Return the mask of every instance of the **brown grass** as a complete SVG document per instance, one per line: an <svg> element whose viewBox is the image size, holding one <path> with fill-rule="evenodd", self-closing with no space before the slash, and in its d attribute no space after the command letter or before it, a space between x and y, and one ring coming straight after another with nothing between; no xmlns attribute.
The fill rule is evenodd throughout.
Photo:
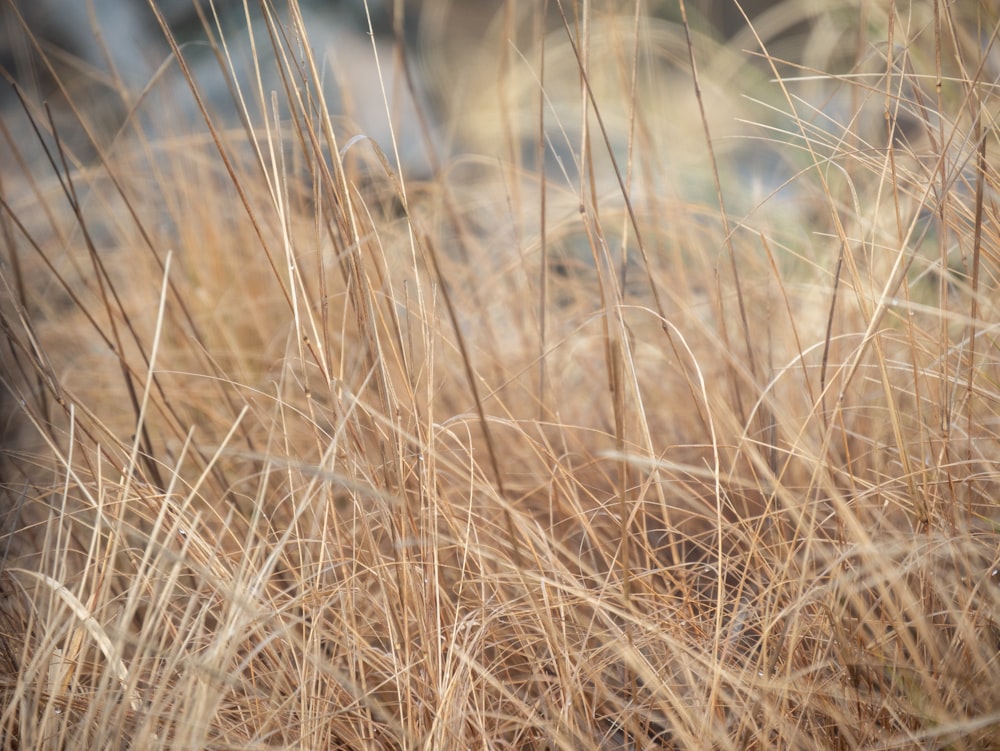
<svg viewBox="0 0 1000 751"><path fill-rule="evenodd" d="M9 748L267 749L1000 748L1000 359L1000 248L996 169L1000 19L988 4L919 2L894 11L831 4L788 37L772 13L724 44L701 30L689 7L671 22L644 17L631 5L550 3L550 17L508 2L468 65L449 65L445 41L424 56L450 136L435 142L430 178L398 176L392 144L361 140L319 100L322 61L296 42L307 33L293 12L284 23L257 21L285 83L277 93L246 88L242 121L206 109L197 128L159 100L156 81L143 96L117 91L135 111L114 137L86 126L95 116L66 89L58 116L26 98L24 106L49 147L5 124L0 191L4 422L0 594L0 747ZM386 74L417 59L380 60Z"/></svg>

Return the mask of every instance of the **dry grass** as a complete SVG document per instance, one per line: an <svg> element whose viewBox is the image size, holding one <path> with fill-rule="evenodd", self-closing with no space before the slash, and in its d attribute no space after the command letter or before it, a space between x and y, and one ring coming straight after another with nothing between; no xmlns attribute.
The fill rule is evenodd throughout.
<svg viewBox="0 0 1000 751"><path fill-rule="evenodd" d="M265 749L1000 748L1000 398L997 132L1000 22L991 4L916 2L886 17L871 4L829 6L792 46L774 13L725 45L685 23L639 18L633 5L579 10L554 0L548 20L508 2L468 66L426 57L455 146L437 153L430 179L399 179L386 157L326 112L315 84L323 62L297 43L307 29L258 22L257 43L276 46L283 90L244 88L243 123L205 111L210 128L172 122L153 85L116 137L88 136L83 105L53 134L44 109L26 104L50 151L6 128L1 182L4 466L0 590L0 744L5 748Z"/></svg>

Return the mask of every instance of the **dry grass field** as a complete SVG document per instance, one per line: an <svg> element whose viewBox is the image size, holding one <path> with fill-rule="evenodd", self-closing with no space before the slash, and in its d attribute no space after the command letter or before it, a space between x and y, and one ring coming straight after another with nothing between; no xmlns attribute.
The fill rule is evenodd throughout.
<svg viewBox="0 0 1000 751"><path fill-rule="evenodd" d="M316 31L294 1L249 3L242 28L220 27L205 0L201 43L175 39L159 73L142 91L74 65L39 43L36 70L52 79L46 104L21 87L0 121L0 746L4 749L1000 749L1000 32L1000 12L993 2L783 2L723 39L690 2L497 2L495 15L448 25L463 3L426 2L418 24L396 17L397 42L343 60L308 43ZM363 72L391 128L375 141L353 122L351 96L330 107L326 92ZM192 62L196 54L226 74L228 110L206 94Z"/></svg>

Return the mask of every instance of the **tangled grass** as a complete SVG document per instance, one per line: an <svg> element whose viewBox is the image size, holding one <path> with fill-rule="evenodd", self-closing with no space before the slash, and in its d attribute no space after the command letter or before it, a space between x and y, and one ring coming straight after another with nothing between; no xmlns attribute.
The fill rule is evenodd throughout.
<svg viewBox="0 0 1000 751"><path fill-rule="evenodd" d="M323 62L293 1L280 21L266 2L254 22L260 71L233 71L235 119L196 99L199 129L156 95L114 89L129 118L107 137L71 88L61 90L63 120L24 97L29 137L4 124L2 207L3 426L0 603L0 744L4 748L321 749L1000 748L1000 358L1000 247L996 169L1000 19L988 3L836 4L810 14L789 2L721 42L683 6L672 20L647 15L645 4L553 2L530 7L505 2L474 57L455 63L445 34L420 58L381 59L384 72L424 69L441 122L393 122L426 133L429 175L401 176L394 144L366 141L323 105ZM226 42L207 17L205 33L225 66ZM198 90L196 75L173 59L168 69ZM399 91L382 91L391 120Z"/></svg>

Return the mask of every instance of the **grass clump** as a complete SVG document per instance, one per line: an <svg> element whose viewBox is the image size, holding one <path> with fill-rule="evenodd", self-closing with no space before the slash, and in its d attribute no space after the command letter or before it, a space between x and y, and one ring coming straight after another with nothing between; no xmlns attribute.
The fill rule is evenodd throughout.
<svg viewBox="0 0 1000 751"><path fill-rule="evenodd" d="M502 4L468 63L456 66L432 2L420 58L398 40L394 59L379 58L392 131L422 134L427 174L405 174L395 138L376 144L326 106L325 65L296 2L277 16L269 4L248 15L257 69L226 69L233 33L205 20L204 38L232 85L232 112L205 98L181 45L142 95L117 87L119 127L108 135L67 85L47 110L27 96L3 128L3 569L0 575L0 746L14 748L981 748L1000 746L1000 578L998 384L997 90L1000 20L989 6L916 2L892 11L842 4L800 15L791 31L765 13L728 41L712 36L686 7L667 17L642 4ZM437 117L396 118L398 100L433 103ZM435 87L415 91L418 69Z"/></svg>

